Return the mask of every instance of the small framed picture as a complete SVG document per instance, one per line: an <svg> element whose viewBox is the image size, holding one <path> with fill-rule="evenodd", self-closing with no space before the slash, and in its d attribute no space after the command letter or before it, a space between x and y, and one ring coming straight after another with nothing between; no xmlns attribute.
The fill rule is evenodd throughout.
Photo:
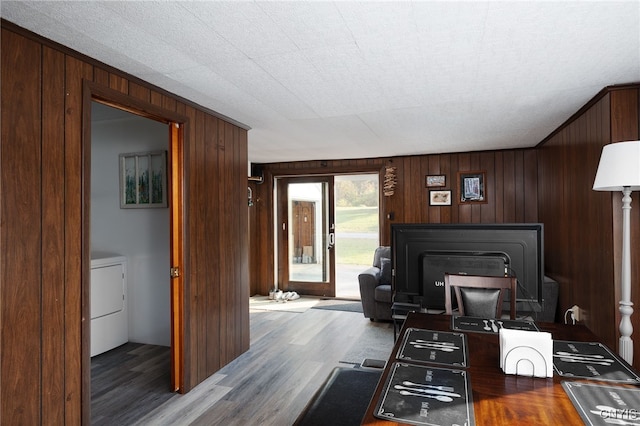
<svg viewBox="0 0 640 426"><path fill-rule="evenodd" d="M442 187L446 186L446 176L444 175L426 175L425 178L425 187Z"/></svg>
<svg viewBox="0 0 640 426"><path fill-rule="evenodd" d="M143 152L119 154L120 168L120 208L162 208L168 206L167 193L167 177L166 172L167 166L166 151L157 151L153 152Z"/></svg>
<svg viewBox="0 0 640 426"><path fill-rule="evenodd" d="M460 203L486 203L487 201L486 197L485 180L486 173L483 171L473 171L471 172L462 172L457 175L459 176L458 183L459 199Z"/></svg>
<svg viewBox="0 0 640 426"><path fill-rule="evenodd" d="M429 202L431 206L447 206L451 205L451 190L430 190L429 193Z"/></svg>

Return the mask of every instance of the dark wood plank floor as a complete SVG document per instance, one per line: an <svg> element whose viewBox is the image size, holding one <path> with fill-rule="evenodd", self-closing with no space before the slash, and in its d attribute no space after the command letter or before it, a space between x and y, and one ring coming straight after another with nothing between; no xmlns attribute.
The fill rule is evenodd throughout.
<svg viewBox="0 0 640 426"><path fill-rule="evenodd" d="M136 343L128 343L117 348L92 358L91 368L92 380L92 403L91 420L93 425L122 425L133 424L140 418L170 399L173 395L170 391L170 347L147 345Z"/></svg>
<svg viewBox="0 0 640 426"><path fill-rule="evenodd" d="M292 424L336 365L357 367L364 358L387 359L393 346L393 329L391 323L375 323L365 319L361 313L314 309L301 313L278 311L255 311L251 313L251 349L185 395L169 393L169 348L155 346L128 344L92 359L92 424L99 425L288 425Z"/></svg>

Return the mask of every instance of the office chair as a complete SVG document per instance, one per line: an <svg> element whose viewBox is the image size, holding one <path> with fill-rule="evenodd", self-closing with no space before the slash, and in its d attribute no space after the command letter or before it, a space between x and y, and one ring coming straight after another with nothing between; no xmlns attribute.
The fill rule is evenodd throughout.
<svg viewBox="0 0 640 426"><path fill-rule="evenodd" d="M453 311L452 306L451 287L455 291L458 308L458 312L462 315L486 318L500 318L502 314L502 307L505 290L510 289L510 317L512 320L516 318L516 293L517 279L512 277L477 276L471 275L445 274L444 278L445 284L445 309L447 314L452 315Z"/></svg>

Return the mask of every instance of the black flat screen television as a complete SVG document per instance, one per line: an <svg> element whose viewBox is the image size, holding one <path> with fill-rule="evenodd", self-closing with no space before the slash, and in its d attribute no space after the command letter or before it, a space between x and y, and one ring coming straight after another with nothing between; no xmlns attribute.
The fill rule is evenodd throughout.
<svg viewBox="0 0 640 426"><path fill-rule="evenodd" d="M543 223L527 223L525 224L391 224L392 244L393 285L396 301L418 304L425 309L444 309L444 273L464 273L474 275L505 276L515 276L518 280L517 301L519 305L526 304L528 310L538 312L542 310L543 297L542 292L544 277L544 256Z"/></svg>

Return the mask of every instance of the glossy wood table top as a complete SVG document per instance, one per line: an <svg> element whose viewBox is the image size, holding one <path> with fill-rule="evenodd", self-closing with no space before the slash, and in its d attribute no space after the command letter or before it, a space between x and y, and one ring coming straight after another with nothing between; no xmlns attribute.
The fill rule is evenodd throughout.
<svg viewBox="0 0 640 426"><path fill-rule="evenodd" d="M473 396L475 420L476 425L526 424L531 425L578 425L583 423L578 413L561 385L563 381L581 379L571 379L554 374L554 378L536 378L503 374L499 364L499 338L497 334L466 332L468 342L470 364L468 368ZM436 315L411 312L406 319L365 415L362 425L393 425L398 423L376 418L373 413L401 344L405 329L410 327L431 330L451 331L451 317L447 315ZM599 339L583 325L569 325L553 323L536 323L541 331L551 332L553 340L564 340L594 342Z"/></svg>

